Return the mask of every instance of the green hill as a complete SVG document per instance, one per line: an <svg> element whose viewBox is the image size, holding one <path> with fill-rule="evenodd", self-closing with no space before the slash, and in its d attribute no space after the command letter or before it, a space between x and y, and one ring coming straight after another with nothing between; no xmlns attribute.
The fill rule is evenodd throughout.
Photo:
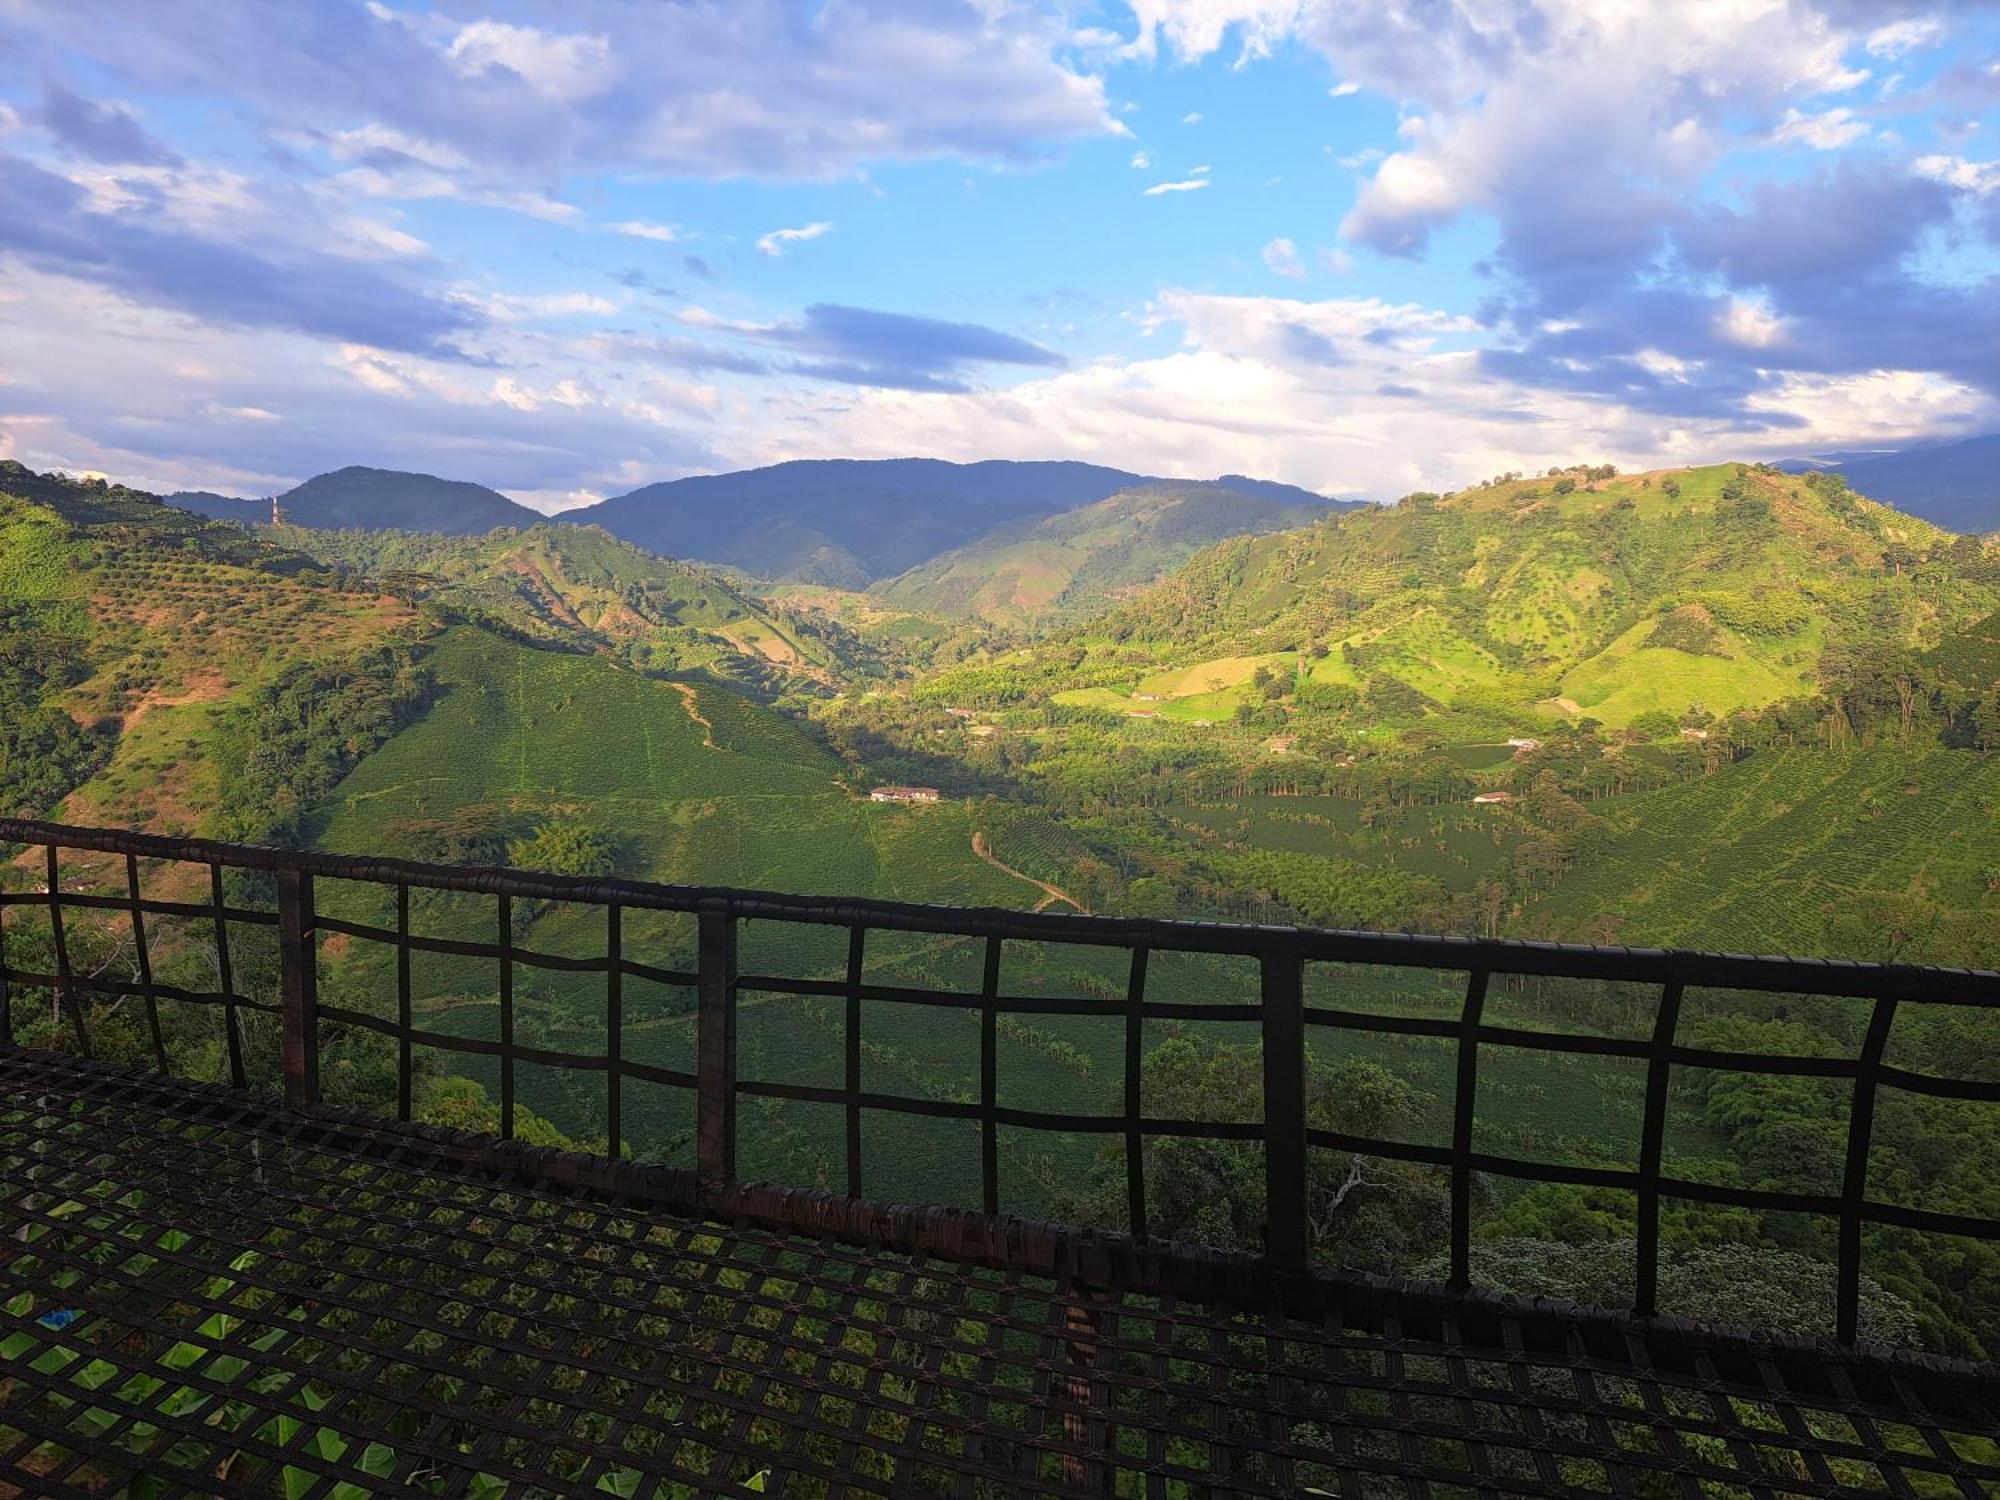
<svg viewBox="0 0 2000 1500"><path fill-rule="evenodd" d="M1621 477L1583 468L1354 511L1301 529L1218 543L1152 589L1072 633L1095 654L1135 652L1205 683L1236 661L1296 655L1300 683L1346 691L1370 706L1361 717L1377 725L1411 721L1446 709L1477 710L1498 725L1591 719L1617 728L1654 712L1724 715L1814 691L1826 661L1861 649L1929 649L2000 604L2000 570L1978 544L1854 495L1836 480L1737 464ZM1210 717L1241 700L1227 695L1201 706Z"/></svg>
<svg viewBox="0 0 2000 1500"><path fill-rule="evenodd" d="M1041 627L1080 620L1099 613L1178 567L1203 547L1223 537L1260 534L1303 525L1336 506L1278 502L1225 485L1159 482L1136 487L1065 513L1007 527L877 585L875 591L891 603L920 611L1014 627Z"/></svg>
<svg viewBox="0 0 2000 1500"><path fill-rule="evenodd" d="M414 608L373 588L349 584L308 556L231 525L201 520L139 491L0 468L0 609L6 623L0 673L0 804L8 810L174 832L214 831L240 763L227 726L289 669L331 670L369 655L411 649L431 631Z"/></svg>
<svg viewBox="0 0 2000 1500"><path fill-rule="evenodd" d="M768 608L708 568L656 556L594 527L542 523L525 529L502 528L474 538L373 531L316 532L286 527L274 533L332 566L351 571L408 598L504 629L526 640L609 651L648 671L701 672L757 687L778 687L795 677L830 682L841 667L837 647L795 614Z"/></svg>

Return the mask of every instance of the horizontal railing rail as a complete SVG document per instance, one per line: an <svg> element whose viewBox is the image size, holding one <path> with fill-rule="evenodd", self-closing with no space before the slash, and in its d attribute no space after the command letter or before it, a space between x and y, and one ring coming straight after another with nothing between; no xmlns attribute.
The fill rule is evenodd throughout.
<svg viewBox="0 0 2000 1500"><path fill-rule="evenodd" d="M793 1101L840 1110L846 1195L862 1198L863 1115L875 1112L976 1124L980 1205L988 1216L1000 1211L999 1132L1018 1129L1123 1139L1127 1223L1138 1242L1148 1237L1146 1143L1173 1137L1257 1142L1264 1152L1264 1267L1278 1276L1309 1270L1308 1159L1313 1151L1345 1152L1432 1167L1448 1184L1450 1286L1470 1287L1475 1178L1486 1176L1628 1191L1636 1204L1635 1314L1657 1315L1662 1205L1683 1202L1799 1214L1828 1220L1838 1245L1835 1327L1848 1344L1859 1336L1864 1230L1871 1225L2000 1241L2000 1220L1878 1199L1867 1186L1877 1094L1886 1087L1938 1098L2000 1105L2000 1083L1920 1074L1885 1060L1899 1005L2000 1006L2000 973L1826 960L948 907L561 876L231 844L1 819L0 844L40 849L40 889L0 892L0 1045L14 1040L12 997L26 987L53 995L76 1053L94 1056L86 996L140 1001L155 1065L167 1071L161 1002L221 1007L230 1084L247 1084L243 1014L278 1017L285 1103L298 1110L319 1108L324 1027L355 1026L396 1042L396 1113L410 1119L416 1046L493 1060L501 1140L517 1134L517 1069L524 1064L602 1075L610 1155L623 1152L627 1084L639 1082L694 1094L694 1174L714 1202L739 1193L737 1106L745 1097ZM1849 1092L1848 1125L1840 1179L1818 1192L1753 1189L1672 1175L1664 1151L1674 1068L1700 1068L1824 1080ZM1482 1059L1494 1048L1620 1060L1646 1068L1636 1166L1615 1168L1540 1161L1480 1149L1477 1121ZM1308 1116L1308 1039L1340 1032L1432 1038L1452 1049L1449 1144L1427 1144L1320 1128ZM1010 1015L1102 1016L1123 1026L1124 1086L1115 1111L1032 1109L1002 1103L998 1085L999 1021ZM1261 1041L1261 1120L1203 1120L1147 1115L1140 1080L1146 1022L1234 1022ZM1853 1057L1764 1054L1693 1045L1678 1036L1686 992L1696 987L1865 1000L1866 1034ZM927 1098L864 1087L862 1006L873 1001L968 1010L979 1019L976 1097ZM739 996L748 993L841 1001L838 1085L739 1077ZM1647 1035L1626 1037L1495 1025L1486 1004L1496 981L1519 978L1644 984L1654 996ZM1455 1015L1384 1015L1309 1003L1307 974L1318 963L1445 971L1465 976ZM531 970L602 976L603 1051L532 1045L517 1033L516 979ZM1121 997L1011 994L1002 986L1004 945L1012 940L1118 950L1130 955ZM466 1037L417 1025L411 958L425 953L494 963L495 1036ZM870 981L866 968L872 934L937 934L981 943L979 988L959 991ZM670 1067L628 1055L627 980L684 988L694 994L694 1066ZM746 972L739 957L744 922L801 923L846 931L840 976ZM393 1018L321 1000L320 945L335 938L394 950L396 1002ZM1239 999L1187 1002L1148 993L1149 968L1168 953L1254 959L1258 981ZM514 932L517 901L602 908L602 955L568 956L521 947ZM209 924L217 987L200 991L154 979L148 917ZM82 972L71 962L68 922L85 911L127 918L136 966L130 978ZM461 892L493 899L492 942L413 931L412 893ZM694 967L668 967L628 952L625 916L639 910L695 917ZM276 941L276 1001L240 992L229 938L232 925L270 930ZM393 927L320 911L315 880L378 884L393 893ZM7 946L8 919L25 908L46 918L51 963L45 970L15 964ZM145 895L140 861L185 867L208 900ZM230 871L269 877L270 904L224 897ZM63 854L104 856L91 881L64 885Z"/></svg>

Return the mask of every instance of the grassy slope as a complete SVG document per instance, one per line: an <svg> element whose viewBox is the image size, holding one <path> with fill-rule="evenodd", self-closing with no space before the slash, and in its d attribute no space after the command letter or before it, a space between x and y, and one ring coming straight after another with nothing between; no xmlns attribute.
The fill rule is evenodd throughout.
<svg viewBox="0 0 2000 1500"><path fill-rule="evenodd" d="M1300 530L1221 543L1139 598L1077 632L1095 650L1145 648L1162 665L1199 681L1243 658L1316 645L1326 648L1313 676L1356 685L1385 676L1447 703L1470 698L1523 713L1589 715L1616 727L1651 709L1728 711L1807 691L1824 650L1874 639L1922 647L1988 613L2000 599L1935 562L1952 539L1929 524L1859 499L1832 501L1795 478L1723 465L1602 480L1556 496L1551 480L1512 481L1430 501L1352 512ZM1654 636L1676 611L1697 613L1705 640L1671 645Z"/></svg>
<svg viewBox="0 0 2000 1500"><path fill-rule="evenodd" d="M904 809L860 801L836 783L837 763L800 730L724 687L653 682L598 658L540 652L464 629L448 634L431 658L444 692L431 712L358 767L331 797L322 844L348 852L395 848L397 821L470 806L494 806L523 821L559 813L603 826L622 839L624 872L654 879L976 904L1030 905L1041 893L976 859L970 845L979 812L966 804ZM838 1052L825 1006L749 995L744 1026L745 1076L801 1076ZM522 1037L586 1052L602 1047L602 979L523 970L519 996ZM415 997L428 1022L463 1035L496 1035L493 964L425 954L415 964ZM746 1155L751 1170L811 1182L833 1136L808 1106L746 1110ZM692 1062L693 1028L685 995L633 980L626 991L634 1057L682 1068ZM769 972L839 974L845 955L843 934L755 923L745 932L744 966ZM570 1132L587 1137L603 1130L600 1081L524 1066L522 1101ZM930 1164L927 1193L948 1198L963 1194L961 1146L930 1128L887 1121L871 1128L895 1161ZM690 1102L672 1091L634 1086L626 1135L634 1149L676 1155ZM602 913L559 908L539 916L519 940L532 949L581 955L603 951ZM351 1001L389 1012L395 1000L388 956L359 943L343 949L336 984ZM691 933L684 919L634 913L626 925L627 952L653 963L692 967ZM975 944L880 941L870 954L877 972L947 972L976 963ZM976 1032L920 1041L939 1050L933 1065L878 1060L891 1091L937 1088L944 1057L976 1067ZM418 930L491 940L492 904L444 901L419 910ZM323 898L336 913L389 921L382 893L332 886ZM877 1017L871 1028L902 1050L919 1044L905 1018ZM450 1067L495 1082L481 1059L453 1059ZM1033 1066L1031 1048L1015 1066Z"/></svg>

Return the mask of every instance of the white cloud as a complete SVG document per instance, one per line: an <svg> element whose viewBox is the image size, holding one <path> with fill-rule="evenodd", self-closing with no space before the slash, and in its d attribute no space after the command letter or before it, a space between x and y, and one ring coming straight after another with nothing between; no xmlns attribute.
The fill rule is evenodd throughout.
<svg viewBox="0 0 2000 1500"><path fill-rule="evenodd" d="M1172 50L1184 60L1199 59L1219 50L1230 33L1235 32L1241 47L1238 63L1269 55L1297 24L1305 6L1301 0L1129 0L1139 29L1127 49L1128 55L1155 57L1162 34Z"/></svg>
<svg viewBox="0 0 2000 1500"><path fill-rule="evenodd" d="M639 220L609 222L603 227L613 233L624 236L662 242L672 242L678 239L678 231L674 226Z"/></svg>
<svg viewBox="0 0 2000 1500"><path fill-rule="evenodd" d="M612 45L605 36L559 35L484 18L461 27L446 49L446 56L461 73L472 78L499 68L527 82L538 93L568 104L605 90L614 80Z"/></svg>
<svg viewBox="0 0 2000 1500"><path fill-rule="evenodd" d="M1789 107L1771 137L1777 145L1802 145L1821 151L1838 150L1870 134L1869 124L1855 117L1852 110L1846 107L1838 107L1814 114L1804 113Z"/></svg>
<svg viewBox="0 0 2000 1500"><path fill-rule="evenodd" d="M618 303L595 293L571 292L523 295L465 292L459 296L490 318L509 323L530 319L581 316L607 316L618 312Z"/></svg>
<svg viewBox="0 0 2000 1500"><path fill-rule="evenodd" d="M1207 164L1199 164L1190 169L1189 176L1205 176L1211 174L1211 167Z"/></svg>
<svg viewBox="0 0 2000 1500"><path fill-rule="evenodd" d="M1868 35L1864 46L1871 55L1888 58L1899 58L1936 42L1942 34L1942 23L1934 17L1898 20L1878 27Z"/></svg>
<svg viewBox="0 0 2000 1500"><path fill-rule="evenodd" d="M1386 154L1381 148L1369 147L1356 152L1338 157L1337 161L1340 166L1349 169L1357 169L1371 165L1383 159Z"/></svg>
<svg viewBox="0 0 2000 1500"><path fill-rule="evenodd" d="M716 0L657 6L591 0L504 9L516 18L464 20L459 5L293 5L254 0L107 7L70 0L7 0L8 31L32 46L76 51L128 87L227 98L267 130L319 133L378 124L456 151L460 191L547 197L549 185L578 172L630 171L714 178L751 174L804 180L846 176L873 162L952 159L1028 165L1069 141L1123 133L1096 71L1069 62L1072 39L1055 6L855 0L802 9L795 0ZM561 31L518 20L529 9L560 17Z"/></svg>
<svg viewBox="0 0 2000 1500"><path fill-rule="evenodd" d="M763 236L757 242L757 247L763 254L774 257L782 255L787 243L808 242L824 236L836 229L832 221L817 221L803 226L777 229Z"/></svg>
<svg viewBox="0 0 2000 1500"><path fill-rule="evenodd" d="M1917 174L1963 191L1984 195L2000 191L2000 160L1978 162L1950 155L1933 154L1918 158L1912 165Z"/></svg>
<svg viewBox="0 0 2000 1500"><path fill-rule="evenodd" d="M1135 169L1144 170L1149 169L1153 166L1155 158L1150 151L1142 149L1133 154L1129 164Z"/></svg>
<svg viewBox="0 0 2000 1500"><path fill-rule="evenodd" d="M1346 83L1405 101L1404 141L1376 168L1342 227L1348 236L1402 254L1419 251L1431 232L1468 211L1497 214L1509 243L1544 249L1553 261L1573 258L1560 247L1581 238L1602 242L1608 225L1641 243L1669 203L1684 200L1740 136L1744 119L1778 122L1801 98L1852 87L1866 75L1843 60L1867 32L1843 19L1869 12L1857 4L1834 16L1814 4L1764 0L1381 0L1365 5L1318 0L1133 0L1138 54L1169 47L1185 62L1210 56L1238 37L1246 53L1264 54L1291 40L1319 50ZM1860 139L1862 121L1829 111L1830 118L1800 116L1791 128L1799 140Z"/></svg>
<svg viewBox="0 0 2000 1500"><path fill-rule="evenodd" d="M1304 279L1307 273L1294 242L1286 237L1276 237L1263 247L1261 257L1265 266L1275 274L1292 279Z"/></svg>
<svg viewBox="0 0 2000 1500"><path fill-rule="evenodd" d="M655 366L586 364L571 353L585 344L539 328L509 324L482 335L480 353L499 369L344 345L281 329L209 326L171 310L152 309L76 278L10 266L0 285L0 345L9 351L8 371L23 378L0 422L0 440L34 468L96 469L150 489L210 488L237 494L268 494L357 459L357 434L364 434L374 462L481 481L508 493L559 494L580 485L613 494L653 478L718 466L708 440L719 413L702 405L699 387L658 386Z"/></svg>
<svg viewBox="0 0 2000 1500"><path fill-rule="evenodd" d="M1590 451L1628 468L1778 455L1841 442L1850 432L1889 442L1993 414L1993 404L1965 387L1926 378L1787 381L1760 399L1755 419L1685 418L1669 423L1597 396L1522 387L1485 373L1476 354L1479 331L1466 320L1421 307L1369 299L1295 300L1166 291L1150 307L1152 326L1181 333L1177 348L1146 359L1106 359L1000 390L953 395L885 391L773 394L762 411L744 461L830 456L1071 457L1190 477L1237 471L1265 475L1329 493L1364 493L1387 499L1417 488L1443 489L1498 470L1540 468L1574 453ZM1803 425L1766 426L1774 414Z"/></svg>
<svg viewBox="0 0 2000 1500"><path fill-rule="evenodd" d="M1355 268L1355 264L1351 255L1343 249L1335 247L1321 249L1316 257L1320 266L1331 274L1342 276L1351 275Z"/></svg>
<svg viewBox="0 0 2000 1500"><path fill-rule="evenodd" d="M1731 297L1717 322L1716 330L1719 336L1741 347L1762 350L1777 346L1784 338L1784 323L1762 302L1740 297Z"/></svg>
<svg viewBox="0 0 2000 1500"><path fill-rule="evenodd" d="M543 192L499 186L485 180L466 155L445 141L409 133L378 122L329 133L325 138L326 149L336 162L354 163L331 179L338 188L370 197L405 200L452 199L493 207L556 223L580 219L580 210Z"/></svg>
<svg viewBox="0 0 2000 1500"><path fill-rule="evenodd" d="M1210 185L1210 179L1202 177L1157 183L1143 190L1143 196L1151 196L1200 190Z"/></svg>
<svg viewBox="0 0 2000 1500"><path fill-rule="evenodd" d="M1200 111L1188 112L1183 116L1180 123L1184 125L1193 125L1203 122L1204 116Z"/></svg>

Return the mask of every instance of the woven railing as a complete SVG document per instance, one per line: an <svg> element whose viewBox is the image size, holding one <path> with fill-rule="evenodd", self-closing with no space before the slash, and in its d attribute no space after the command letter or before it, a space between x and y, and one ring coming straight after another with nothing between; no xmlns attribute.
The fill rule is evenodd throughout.
<svg viewBox="0 0 2000 1500"><path fill-rule="evenodd" d="M137 1000L158 1069L168 1070L159 1009L167 1003L221 1008L229 1082L246 1084L241 1016L273 1013L281 1030L284 1103L300 1111L319 1107L323 1028L336 1024L384 1034L396 1044L397 1114L411 1115L414 1047L483 1056L497 1073L499 1132L494 1161L518 1162L516 1072L522 1064L601 1075L610 1154L565 1169L575 1182L630 1193L648 1174L621 1159L626 1087L636 1081L693 1094L695 1182L706 1203L773 1216L778 1198L737 1180L738 1101L758 1095L844 1111L845 1201L822 1192L787 1210L797 1226L945 1249L1028 1270L1124 1267L1126 1277L1212 1293L1253 1272L1275 1286L1309 1283L1308 1153L1324 1149L1421 1164L1448 1178L1450 1285L1470 1286L1474 1182L1479 1175L1630 1191L1637 1201L1636 1314L1656 1314L1663 1204L1704 1204L1816 1217L1837 1227L1837 1333L1855 1342L1861 1301L1864 1228L1874 1226L2000 1240L2000 1221L1883 1200L1869 1193L1870 1148L1878 1090L2000 1105L2000 1084L1918 1074L1884 1060L1899 1004L2000 1007L2000 974L1827 961L935 907L450 867L0 820L0 839L41 873L40 887L0 894L0 1046L14 1041L13 1004L28 988L54 996L75 1053L93 1056L88 997ZM1695 1068L1828 1080L1852 1090L1843 1171L1820 1192L1772 1192L1671 1176L1663 1161L1674 1069ZM1495 1048L1613 1059L1644 1065L1646 1082L1636 1168L1606 1168L1528 1160L1476 1149L1480 1064ZM1456 1050L1449 1145L1426 1144L1318 1129L1308 1121L1307 1040L1332 1030L1439 1038ZM1171 1137L1252 1141L1262 1145L1266 1219L1261 1257L1208 1255L1149 1241L1144 1145ZM1124 1145L1129 1236L1043 1226L993 1228L1001 1203L998 1141L1001 1129L1116 1137ZM999 1021L1008 1014L1112 1017L1124 1026L1122 1106L1112 1112L1056 1112L1003 1105L998 1086ZM1139 1080L1146 1022L1224 1023L1262 1041L1262 1120L1247 1123L1147 1116ZM980 1215L925 1219L860 1202L865 1112L975 1122ZM1870 1007L1865 1038L1854 1057L1790 1056L1691 1046L1676 1034L1690 987L1859 999ZM979 1021L976 1099L921 1098L863 1089L863 1003L883 1001L972 1011ZM842 1082L832 1087L738 1076L738 999L748 992L842 1001ZM1626 1037L1496 1026L1485 1015L1490 990L1520 976L1644 985L1654 1002L1649 1034ZM586 1054L527 1045L516 1033L515 978L533 968L602 976L605 1048ZM1315 965L1391 966L1464 975L1456 1017L1373 1014L1307 1002ZM470 1038L419 1025L413 1002L411 956L430 952L493 964L498 1036ZM1007 994L1002 984L1004 944L1018 941L1116 950L1128 956L1123 997ZM889 933L944 935L983 943L980 987L963 992L869 981L870 938ZM697 1045L693 1070L668 1068L627 1055L626 982L637 979L693 991ZM839 977L744 972L738 931L751 920L844 930L847 962ZM333 938L392 949L397 977L394 1016L321 1003L319 946ZM1258 965L1256 994L1192 1003L1148 995L1148 967L1167 954L1226 955ZM513 905L521 902L581 904L603 910L603 952L586 958L539 952L516 943ZM216 985L193 990L154 979L147 919L170 918L213 930ZM84 974L71 960L68 926L86 911L129 920L135 963L132 975ZM492 942L422 935L412 929L412 893L465 892L492 899ZM627 949L625 916L642 910L692 914L698 935L692 969L659 967ZM279 981L275 1001L240 992L232 964L230 929L241 925L275 932ZM393 927L335 916L315 904L315 878L387 887ZM46 925L52 964L36 970L10 956L5 934L27 912ZM224 899L232 871L254 872L270 902ZM92 879L65 882L64 855L91 860ZM171 868L179 900L142 890Z"/></svg>

